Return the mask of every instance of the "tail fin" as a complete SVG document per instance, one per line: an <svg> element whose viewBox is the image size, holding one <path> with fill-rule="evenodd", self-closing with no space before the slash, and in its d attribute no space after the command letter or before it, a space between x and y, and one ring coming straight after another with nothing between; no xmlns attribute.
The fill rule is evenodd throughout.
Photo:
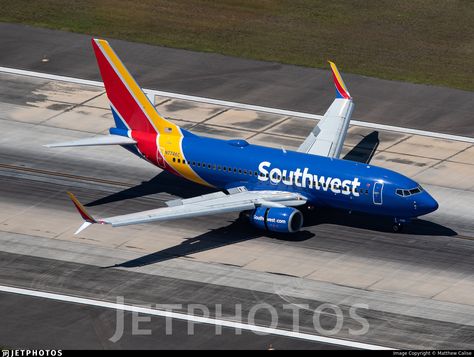
<svg viewBox="0 0 474 357"><path fill-rule="evenodd" d="M92 39L92 44L106 91L108 97L110 101L114 118L117 128L128 130L134 130L151 133L163 133L179 135L177 126L160 116L149 99L143 92L116 54L107 41L100 39Z"/></svg>
<svg viewBox="0 0 474 357"><path fill-rule="evenodd" d="M336 98L352 99L348 90L334 62L328 61L331 67L334 82L336 89Z"/></svg>

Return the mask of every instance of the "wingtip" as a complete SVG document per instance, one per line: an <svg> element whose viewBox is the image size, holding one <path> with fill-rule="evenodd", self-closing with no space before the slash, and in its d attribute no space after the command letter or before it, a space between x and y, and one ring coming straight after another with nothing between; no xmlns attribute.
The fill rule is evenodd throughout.
<svg viewBox="0 0 474 357"><path fill-rule="evenodd" d="M79 213L84 220L85 221L91 224L93 223L97 223L97 221L87 212L85 208L79 201L72 192L67 191L67 193L72 202Z"/></svg>
<svg viewBox="0 0 474 357"><path fill-rule="evenodd" d="M336 95L338 98L351 99L353 99L352 98L347 88L337 67L335 63L329 60L327 61L330 65L332 73L334 84L336 88Z"/></svg>
<svg viewBox="0 0 474 357"><path fill-rule="evenodd" d="M75 232L74 235L78 235L81 232L87 228L91 225L93 224L90 222L85 221Z"/></svg>

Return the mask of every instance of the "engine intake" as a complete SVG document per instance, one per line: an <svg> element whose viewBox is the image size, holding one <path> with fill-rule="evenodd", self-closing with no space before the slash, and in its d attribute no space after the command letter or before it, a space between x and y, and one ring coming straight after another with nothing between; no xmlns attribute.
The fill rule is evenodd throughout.
<svg viewBox="0 0 474 357"><path fill-rule="evenodd" d="M287 233L291 233L298 232L301 228L303 224L303 215L299 210L290 207L274 208L259 207L252 211L249 218L252 225L256 226L258 228L274 232Z"/></svg>

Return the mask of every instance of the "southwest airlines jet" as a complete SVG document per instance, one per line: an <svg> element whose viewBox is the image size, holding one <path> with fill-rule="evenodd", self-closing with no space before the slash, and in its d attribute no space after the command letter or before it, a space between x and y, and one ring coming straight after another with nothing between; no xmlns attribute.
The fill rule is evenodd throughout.
<svg viewBox="0 0 474 357"><path fill-rule="evenodd" d="M244 140L220 140L196 135L174 124L159 114L148 97L134 80L107 41L93 38L92 44L110 104L115 124L108 135L49 145L53 147L103 145L119 145L162 169L196 183L219 189L221 191L187 199L178 199L166 202L167 207L106 218L93 218L73 195L68 193L85 222L78 230L76 234L94 223L109 224L115 227L157 221L185 218L229 212L241 212L255 227L274 232L290 233L299 231L303 224L303 215L298 208L306 206L329 207L392 217L394 221L393 230L397 233L409 219L435 211L438 207L437 202L416 182L396 172L364 163L339 159L354 106L352 99L335 64L330 62L336 93L335 99L321 120L296 151L253 145Z"/></svg>

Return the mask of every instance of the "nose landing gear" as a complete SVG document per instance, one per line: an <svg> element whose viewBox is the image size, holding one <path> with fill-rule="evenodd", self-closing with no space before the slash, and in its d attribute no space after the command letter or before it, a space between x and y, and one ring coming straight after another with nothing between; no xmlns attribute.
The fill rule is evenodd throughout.
<svg viewBox="0 0 474 357"><path fill-rule="evenodd" d="M392 230L394 233L398 233L402 232L405 224L409 222L405 219L394 218L394 223L392 226Z"/></svg>
<svg viewBox="0 0 474 357"><path fill-rule="evenodd" d="M403 230L403 226L404 227L402 223L394 223L392 226L392 231L395 233L399 233Z"/></svg>

